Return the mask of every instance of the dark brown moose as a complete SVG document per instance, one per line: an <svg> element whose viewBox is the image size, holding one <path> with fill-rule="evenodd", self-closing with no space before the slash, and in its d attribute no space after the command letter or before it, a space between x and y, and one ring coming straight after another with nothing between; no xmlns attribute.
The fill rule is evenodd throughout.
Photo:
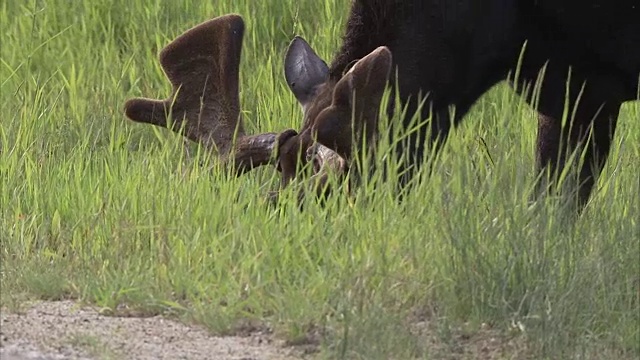
<svg viewBox="0 0 640 360"><path fill-rule="evenodd" d="M389 84L398 94L407 114L400 126L409 128L412 114L419 110L420 118L430 120L396 145L402 167L401 183L407 183L424 162L427 147L440 145L481 95L498 82L506 80L539 112L537 155L539 169L555 173L567 162L566 152L584 148L584 162L578 170L577 200L584 205L607 158L615 130L621 103L638 99L640 66L640 6L631 1L525 0L449 1L413 0L353 0L343 43L330 65L321 60L303 38L295 37L285 57L285 79L303 109L304 119L301 129L250 136L244 134L238 105L238 69L243 30L242 19L236 15L228 15L204 23L188 31L164 49L160 56L162 65L174 86L174 95L165 101L134 99L126 103L126 115L133 120L167 127L166 113L172 112L173 129L218 151L222 157L242 170L269 163L281 170L284 186L297 175L301 166L311 160L320 177L325 169L346 172L362 140L375 149L379 109L384 89ZM567 126L562 126L564 115L568 116ZM395 110L392 103L387 110L391 114ZM426 97L426 106L419 106Z"/></svg>

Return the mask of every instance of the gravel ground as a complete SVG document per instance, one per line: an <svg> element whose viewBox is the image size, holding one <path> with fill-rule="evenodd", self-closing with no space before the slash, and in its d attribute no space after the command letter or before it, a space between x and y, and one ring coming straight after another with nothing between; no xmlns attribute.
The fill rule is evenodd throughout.
<svg viewBox="0 0 640 360"><path fill-rule="evenodd" d="M301 359L289 348L284 347L280 341L275 340L268 334L255 333L245 337L214 337L202 327L188 325L158 316L146 318L118 317L101 316L96 310L89 307L82 307L71 301L40 302L21 312L15 313L2 309L0 316L0 356L1 360L118 359L205 359L238 360L286 360Z"/></svg>

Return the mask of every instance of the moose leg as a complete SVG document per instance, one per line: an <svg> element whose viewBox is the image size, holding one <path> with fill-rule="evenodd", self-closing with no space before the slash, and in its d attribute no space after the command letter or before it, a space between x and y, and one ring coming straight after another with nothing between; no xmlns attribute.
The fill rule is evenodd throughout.
<svg viewBox="0 0 640 360"><path fill-rule="evenodd" d="M598 176L604 167L611 146L621 103L604 94L615 94L616 83L605 77L580 77L570 83L567 120L562 127L564 105L560 99L565 99L566 87L566 77L552 72L544 81L538 109L539 113L537 148L537 164L539 170L552 175L552 182L556 181L572 154L578 159L584 153L582 160L571 174L576 182L568 184L576 186L577 206L580 212L587 202Z"/></svg>
<svg viewBox="0 0 640 360"><path fill-rule="evenodd" d="M586 205L596 180L606 163L616 125L619 106L610 106L592 119L574 119L574 129L561 129L560 120L543 114L539 114L539 120L537 146L537 157L538 167L540 171L550 170L555 178L566 164L567 157L575 150L578 157L580 151L584 150L584 157L577 174L578 187L577 191L578 205L581 209ZM562 149L562 143L566 144L566 149Z"/></svg>
<svg viewBox="0 0 640 360"><path fill-rule="evenodd" d="M418 107L417 101L410 101L405 104L407 110L403 130L409 129L409 134L405 135L401 141L396 144L396 154L400 160L398 171L401 196L409 188L415 177L426 164L427 173L433 169L427 164L431 159L429 155L437 156L447 140L452 129L460 124L470 107L468 102L456 104L454 108L436 103L426 103L422 108ZM395 135L393 131L391 136Z"/></svg>

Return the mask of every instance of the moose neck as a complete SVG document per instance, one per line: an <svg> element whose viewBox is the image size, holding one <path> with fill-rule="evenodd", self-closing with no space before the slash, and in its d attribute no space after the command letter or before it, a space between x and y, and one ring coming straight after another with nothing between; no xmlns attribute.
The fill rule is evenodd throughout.
<svg viewBox="0 0 640 360"><path fill-rule="evenodd" d="M393 33L394 23L398 18L397 13L400 8L402 1L394 0L353 0L342 45L333 60L330 67L330 77L333 79L338 79L358 60L362 58L379 46L389 44Z"/></svg>

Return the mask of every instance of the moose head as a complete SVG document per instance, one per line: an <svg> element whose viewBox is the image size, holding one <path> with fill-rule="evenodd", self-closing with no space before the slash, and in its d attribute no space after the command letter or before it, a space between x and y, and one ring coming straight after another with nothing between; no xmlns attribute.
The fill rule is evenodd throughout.
<svg viewBox="0 0 640 360"><path fill-rule="evenodd" d="M304 118L300 133L290 132L288 138L280 148L279 159L285 180L295 176L295 166L303 160L296 156L306 149L312 149L313 143L318 143L334 152L343 159L348 166L354 158L353 149L359 149L363 142L372 147L375 143L375 137L377 130L379 109L392 65L391 52L385 47L379 47L357 62L345 73L337 77L330 76L329 68L302 37L296 37L290 44L285 59L285 76L287 83L303 110Z"/></svg>
<svg viewBox="0 0 640 360"><path fill-rule="evenodd" d="M259 166L271 164L282 172L282 186L286 186L307 162L312 162L315 174L324 182L329 170L344 173L353 157L354 145L365 140L373 143L377 127L378 110L391 67L391 53L386 47L380 47L355 63L351 69L338 79L330 78L327 66L301 37L297 37L291 42L285 58L285 77L290 88L302 107L305 116L300 132L291 129L278 133L271 132L254 135L246 135L240 113L239 90L239 68L244 30L244 20L238 15L230 14L207 21L188 30L165 47L160 54L160 63L173 88L171 96L164 100L137 98L128 100L125 105L125 115L134 121L168 128L217 152L222 161L232 167L240 174Z"/></svg>

